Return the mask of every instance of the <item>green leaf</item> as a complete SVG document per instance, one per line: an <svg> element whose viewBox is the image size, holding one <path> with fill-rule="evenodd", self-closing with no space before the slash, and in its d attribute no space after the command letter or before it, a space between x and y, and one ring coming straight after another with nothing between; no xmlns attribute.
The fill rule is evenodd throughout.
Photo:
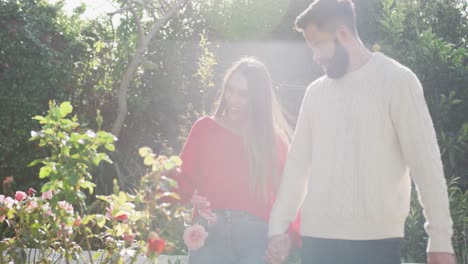
<svg viewBox="0 0 468 264"><path fill-rule="evenodd" d="M170 197L175 199L180 200L180 196L176 193L172 192L163 192L165 193L160 193L156 194L156 197L155 195L156 200L158 200L164 197Z"/></svg>
<svg viewBox="0 0 468 264"><path fill-rule="evenodd" d="M144 158L150 154L152 154L152 150L148 147L143 147L138 150L140 156Z"/></svg>
<svg viewBox="0 0 468 264"><path fill-rule="evenodd" d="M104 253L104 252L105 251L101 252L97 251L99 252L94 253L92 257L93 257L93 260L99 260Z"/></svg>
<svg viewBox="0 0 468 264"><path fill-rule="evenodd" d="M92 195L93 191L93 188L97 185L92 182L83 180L83 181L80 182L80 186L85 189L88 189Z"/></svg>
<svg viewBox="0 0 468 264"><path fill-rule="evenodd" d="M106 143L105 148L110 151L115 151L115 146L112 144L107 144Z"/></svg>
<svg viewBox="0 0 468 264"><path fill-rule="evenodd" d="M113 164L113 161L106 155L105 154L102 158L102 160L103 160L111 164Z"/></svg>
<svg viewBox="0 0 468 264"><path fill-rule="evenodd" d="M105 224L106 220L104 216L102 215L96 215L95 220L96 218L96 223L99 228L103 228Z"/></svg>
<svg viewBox="0 0 468 264"><path fill-rule="evenodd" d="M165 162L164 165L164 169L168 171L176 167L176 165L170 160L169 160Z"/></svg>
<svg viewBox="0 0 468 264"><path fill-rule="evenodd" d="M85 225L95 218L96 215L94 214L90 214L92 215L88 215L82 219L81 223L84 225Z"/></svg>
<svg viewBox="0 0 468 264"><path fill-rule="evenodd" d="M182 165L182 161L180 157L178 156L172 156L169 158L176 166L180 166Z"/></svg>
<svg viewBox="0 0 468 264"><path fill-rule="evenodd" d="M70 102L63 102L60 106L60 115L61 117L65 117L73 111L73 108Z"/></svg>
<svg viewBox="0 0 468 264"><path fill-rule="evenodd" d="M168 177L164 176L163 177L162 175L161 180L167 182L171 188L176 188L178 186L177 181Z"/></svg>
<svg viewBox="0 0 468 264"><path fill-rule="evenodd" d="M110 203L111 202L109 198L106 196L100 195L98 195L95 197L108 203Z"/></svg>
<svg viewBox="0 0 468 264"><path fill-rule="evenodd" d="M97 113L96 122L98 126L98 130L100 130L103 122L103 118L101 114L99 109L98 108Z"/></svg>
<svg viewBox="0 0 468 264"><path fill-rule="evenodd" d="M53 170L54 169L50 166L49 165L42 167L40 170L39 174L39 178L43 179L44 178L48 177Z"/></svg>
<svg viewBox="0 0 468 264"><path fill-rule="evenodd" d="M44 161L42 159L38 159L36 160L35 160L29 164L28 163L28 167L32 167Z"/></svg>
<svg viewBox="0 0 468 264"><path fill-rule="evenodd" d="M74 173L70 173L68 176L69 181L72 186L76 186L78 183L79 179L80 179L78 174Z"/></svg>
<svg viewBox="0 0 468 264"><path fill-rule="evenodd" d="M31 119L39 121L40 124L44 124L48 122L47 121L45 117L41 116L35 116Z"/></svg>
<svg viewBox="0 0 468 264"><path fill-rule="evenodd" d="M93 46L98 54L101 50L101 49L105 47L105 46L104 42L103 42L99 40L100 41L95 42L93 45Z"/></svg>
<svg viewBox="0 0 468 264"><path fill-rule="evenodd" d="M116 228L116 235L117 237L121 237L123 234L125 230L124 229L122 225L120 224L118 224Z"/></svg>
<svg viewBox="0 0 468 264"><path fill-rule="evenodd" d="M44 184L41 188L41 192L45 192L56 189L56 184L53 182L48 182Z"/></svg>
<svg viewBox="0 0 468 264"><path fill-rule="evenodd" d="M147 155L144 159L144 164L148 166L153 164L155 160L154 155L155 154L150 153L152 154Z"/></svg>

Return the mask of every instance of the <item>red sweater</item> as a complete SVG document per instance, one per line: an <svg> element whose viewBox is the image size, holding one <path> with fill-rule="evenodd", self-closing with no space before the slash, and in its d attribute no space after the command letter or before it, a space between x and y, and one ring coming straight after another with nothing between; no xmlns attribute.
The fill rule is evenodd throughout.
<svg viewBox="0 0 468 264"><path fill-rule="evenodd" d="M249 169L248 160L242 137L233 133L215 122L209 117L203 117L195 122L186 141L181 154L182 163L181 173L177 178L182 202L187 203L196 189L199 195L206 197L210 203L213 211L223 209L246 212L268 221L273 204L274 199L267 203L260 199L249 190ZM286 144L279 144L279 158L281 173L285 163L288 150ZM291 224L290 231L296 240L299 236L299 217Z"/></svg>

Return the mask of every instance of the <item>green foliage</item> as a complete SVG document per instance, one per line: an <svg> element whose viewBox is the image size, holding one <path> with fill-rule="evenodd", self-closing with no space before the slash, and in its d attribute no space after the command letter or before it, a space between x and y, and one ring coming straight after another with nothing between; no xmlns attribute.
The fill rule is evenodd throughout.
<svg viewBox="0 0 468 264"><path fill-rule="evenodd" d="M42 189L43 193L41 197L35 197L36 190L31 189L26 193L17 190L14 199L0 194L0 222L7 222L8 226L0 241L0 254L0 263L14 262L23 263L31 261L35 263L47 263L64 259L68 262L74 260L87 262L85 258L97 260L102 263L133 263L143 255L154 262L163 251L167 254L185 252L181 241L183 222L190 218L190 214L185 208L169 203L165 199L171 198L172 203L180 198L170 190L178 184L170 177L172 173L177 173L182 161L178 156L167 157L154 155L150 148L141 148L139 152L147 166L151 166L151 172L142 177L140 187L134 195L122 191L114 180L114 194L96 197L108 206L90 206L90 211L85 210L83 189L93 193L94 184L90 169L103 161L112 162L105 153L99 152L103 148L113 151L115 136L103 131L94 132L80 125L76 116L70 119L66 118L72 113L73 108L69 101L58 105L50 101L50 108L46 116L33 117L43 126L39 132L33 131L31 140L38 141L41 148L46 148L51 156L37 160L30 165L43 164L38 176L47 180ZM89 253L83 252L83 239L87 249L102 249L93 256ZM102 119L98 112L97 124L101 127ZM89 239L101 242L92 247ZM78 204L79 212L74 211L73 204Z"/></svg>
<svg viewBox="0 0 468 264"><path fill-rule="evenodd" d="M453 243L459 263L466 263L468 256L466 233L468 221L466 214L467 210L468 164L468 121L466 117L468 110L468 65L468 51L466 47L468 22L466 10L467 2L436 0L437 1L382 0L382 14L378 21L380 25L379 31L382 41L378 41L383 51L412 69L419 77L424 87L426 100L432 115L437 133L449 189L451 211L454 224L454 232ZM403 253L406 262L424 262L427 237L423 229L424 219L419 203L413 193L411 212L406 224L406 238ZM449 33L442 29L453 28L456 34Z"/></svg>
<svg viewBox="0 0 468 264"><path fill-rule="evenodd" d="M80 189L83 189L93 193L95 185L92 181L92 176L90 172L93 166L97 166L103 161L112 162L104 152L100 152L102 148L112 151L115 149L114 144L115 138L112 134L102 131L94 132L79 123L76 116L70 119L66 118L72 113L73 108L70 102L61 103L59 107L54 102L50 102L50 108L46 116L35 116L33 119L38 121L42 127L41 131L31 131L31 141L39 141L39 146L46 149L51 156L33 161L30 165L43 164L39 172L40 179L48 178L48 182L41 187L43 192L52 190L56 191L61 190L58 195L73 203L84 202L85 195Z"/></svg>
<svg viewBox="0 0 468 264"><path fill-rule="evenodd" d="M80 219L79 213L74 212L73 206L64 200L58 200L56 196L54 198L51 191L49 198L41 197L35 197L35 191L30 190L28 196L23 192L24 198L18 200L18 191L15 199L0 197L0 213L5 220L0 220L7 222L8 226L7 231L13 231L11 237L0 239L0 263L28 263L32 260L36 263L49 263L49 255L54 252L58 252L62 253L64 258L69 260L76 257L82 250L76 239L80 231L78 222ZM35 253L31 252L35 248Z"/></svg>
<svg viewBox="0 0 468 264"><path fill-rule="evenodd" d="M39 126L30 116L43 115L49 100L70 100L79 119L102 130L109 126L93 118L99 107L105 120L111 120L115 117L116 92L121 76L135 49L137 30L133 16L127 9L120 14L119 23L113 25L107 17L86 21L78 18L85 8L80 8L70 17L64 16L61 4L53 5L44 0L0 0L0 102L0 177L14 175L19 187L32 184L39 185L37 181L58 180L58 174L68 175L63 181L71 189L82 174L84 181L90 181L89 175L79 170L59 168L44 164L44 169L35 173L36 166L25 169L27 164L38 157L54 155L44 147L39 147L27 141L31 130L38 130ZM134 158L138 151L135 146L147 145L169 155L178 150L194 120L200 115L209 112L209 107L218 91L209 87L219 84L220 68L230 61L237 52L229 50L229 56L213 48L207 39L219 41L237 39L265 40L272 36L287 43L291 41L303 43L302 37L292 30L294 19L311 1L263 1L224 1L219 5L213 5L214 1L191 1L164 26L151 43L129 89L129 114L117 147L106 144L100 145L110 150L117 148L112 158L120 168L123 176L119 185L128 190L140 190L140 178L144 170ZM460 264L466 262L466 196L468 185L468 131L467 46L468 34L467 3L463 0L361 0L356 2L358 23L363 40L371 45L380 46L383 52L413 69L422 81L426 97L436 128L447 180L450 184L450 198L455 229L454 244ZM406 261L424 262L425 257L425 235L422 225L424 221L417 199L413 197L411 214L406 225L407 238L403 253ZM136 1L135 12L145 18L142 22L144 29L150 28L167 9L171 1ZM117 173L104 166L103 174L96 178L97 185L79 185L82 189L99 193L112 193L112 183L109 179ZM62 161L70 161L57 149L64 137L57 128L51 128L57 139L49 141L57 148L55 154ZM297 83L314 78L306 69L301 77L296 74L286 77ZM172 226L161 231L171 237L181 231ZM98 218L89 222L98 231L105 218ZM86 160L72 162L86 164L88 170L96 165L90 160ZM277 60L266 59L273 64L286 65L279 54ZM158 160L158 155L145 156L147 164ZM74 132L91 142L83 130ZM263 51L247 50L255 55L266 55ZM72 127L78 120L71 118L66 126ZM176 251L183 252L185 246L178 244ZM161 178L161 186L172 185ZM41 179L26 176L36 174L45 178ZM123 5L127 1L117 0L115 5ZM103 208L93 207L98 215ZM65 104L62 113L70 111ZM71 152L77 147L67 146ZM305 62L311 58L303 55ZM38 142L41 134L36 132ZM166 217L160 210L162 220Z"/></svg>
<svg viewBox="0 0 468 264"><path fill-rule="evenodd" d="M0 1L0 55L0 110L1 114L0 119L0 174L6 175L10 174L17 175L29 171L24 169L29 161L42 154L28 143L29 131L36 127L29 117L35 114L41 114L50 99L63 100L69 95L71 75L73 64L76 60L73 55L77 48L72 41L73 37L69 32L63 32L58 20L62 18L60 8L52 6L42 1Z"/></svg>
<svg viewBox="0 0 468 264"><path fill-rule="evenodd" d="M219 34L229 39L234 39L257 38L265 36L272 32L281 22L287 13L290 1L286 0L256 0L234 1L211 1L203 1L201 5L204 15L207 19L210 26Z"/></svg>

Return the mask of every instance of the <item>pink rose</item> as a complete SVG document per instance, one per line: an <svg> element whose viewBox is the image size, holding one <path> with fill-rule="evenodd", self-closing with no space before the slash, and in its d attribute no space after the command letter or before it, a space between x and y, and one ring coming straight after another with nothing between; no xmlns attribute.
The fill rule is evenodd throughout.
<svg viewBox="0 0 468 264"><path fill-rule="evenodd" d="M58 204L59 208L64 209L67 213L72 214L73 214L74 210L72 205L65 201L60 201L56 204Z"/></svg>
<svg viewBox="0 0 468 264"><path fill-rule="evenodd" d="M198 195L196 191L192 196L191 200L191 204L192 204L194 208L206 208L210 207L210 202L206 199L208 198Z"/></svg>
<svg viewBox="0 0 468 264"><path fill-rule="evenodd" d="M61 223L60 228L57 233L57 237L59 238L63 236L68 236L72 234L73 233L73 229L72 231L71 227L64 225L66 224L62 224Z"/></svg>
<svg viewBox="0 0 468 264"><path fill-rule="evenodd" d="M1 215L0 216L0 222L3 222L5 220L6 216L3 214Z"/></svg>
<svg viewBox="0 0 468 264"><path fill-rule="evenodd" d="M127 232L123 234L123 237L124 241L130 245L132 245L133 242L135 238L135 235L133 234L127 233Z"/></svg>
<svg viewBox="0 0 468 264"><path fill-rule="evenodd" d="M105 217L110 220L111 219L113 219L112 213L113 209L113 207L111 204L110 206L106 208L106 212Z"/></svg>
<svg viewBox="0 0 468 264"><path fill-rule="evenodd" d="M48 190L50 191L47 191L43 193L42 194L42 198L48 200L50 200L52 198L53 194L52 190Z"/></svg>
<svg viewBox="0 0 468 264"><path fill-rule="evenodd" d="M80 216L78 215L73 224L73 226L77 227L80 226L81 222L81 220L82 220Z"/></svg>
<svg viewBox="0 0 468 264"><path fill-rule="evenodd" d="M27 203L27 206L26 211L29 213L33 212L38 206L38 203L35 201L31 201Z"/></svg>
<svg viewBox="0 0 468 264"><path fill-rule="evenodd" d="M47 202L46 204L44 204L41 208L42 212L43 212L48 216L55 217L55 214L52 213L50 206Z"/></svg>
<svg viewBox="0 0 468 264"><path fill-rule="evenodd" d="M12 205L16 202L10 197L7 197L4 202L6 203L7 207L8 208L10 209L14 206Z"/></svg>
<svg viewBox="0 0 468 264"><path fill-rule="evenodd" d="M128 221L129 217L129 215L125 213L120 213L119 215L115 216L113 216L113 207L112 205L106 208L106 212L105 217L109 219L110 220L116 220L124 222Z"/></svg>
<svg viewBox="0 0 468 264"><path fill-rule="evenodd" d="M212 212L210 208L203 208L198 210L198 214L202 217L207 220L209 224L212 224L216 222L217 221L217 217L215 213Z"/></svg>
<svg viewBox="0 0 468 264"><path fill-rule="evenodd" d="M29 188L27 192L29 196L34 196L36 194L36 190L32 188Z"/></svg>
<svg viewBox="0 0 468 264"><path fill-rule="evenodd" d="M2 204L6 205L7 208L10 209L12 208L15 202L11 197L6 197L6 199L4 195L0 195L0 204Z"/></svg>
<svg viewBox="0 0 468 264"><path fill-rule="evenodd" d="M15 200L19 202L20 202L26 198L27 196L27 194L26 193L21 191L17 191L15 195Z"/></svg>
<svg viewBox="0 0 468 264"><path fill-rule="evenodd" d="M118 215L113 219L124 222L128 221L129 217L128 214L122 213L124 214L120 214Z"/></svg>
<svg viewBox="0 0 468 264"><path fill-rule="evenodd" d="M165 240L161 239L156 233L153 232L148 236L147 241L148 249L148 253L151 254L152 252L161 253L163 252L165 245Z"/></svg>
<svg viewBox="0 0 468 264"><path fill-rule="evenodd" d="M183 236L184 242L187 247L191 250L196 250L200 248L204 245L205 239L207 238L208 234L205 230L203 226L196 224L197 225L190 226L185 229Z"/></svg>

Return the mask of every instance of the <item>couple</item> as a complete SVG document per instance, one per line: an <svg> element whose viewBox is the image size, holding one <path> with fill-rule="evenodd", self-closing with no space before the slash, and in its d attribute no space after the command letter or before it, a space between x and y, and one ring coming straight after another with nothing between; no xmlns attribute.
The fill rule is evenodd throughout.
<svg viewBox="0 0 468 264"><path fill-rule="evenodd" d="M240 264L283 263L294 247L301 248L302 264L323 264L393 264L400 263L400 248L404 234L404 225L410 206L411 179L416 183L427 221L425 227L429 235L427 251L429 264L454 264L455 260L451 243L452 227L446 185L436 136L419 80L411 70L379 52L371 53L361 42L356 27L354 6L351 0L316 0L296 19L296 28L302 33L316 60L327 73L309 86L303 100L294 135L290 144L290 128L282 115L273 91L271 78L265 65L253 58L245 58L234 64L225 76L220 104L213 117L203 117L194 124L181 154L183 162L179 179L179 191L186 201L197 190L198 194L207 198L218 217L217 222L207 227L209 234L204 246L189 253L189 264Z"/></svg>

